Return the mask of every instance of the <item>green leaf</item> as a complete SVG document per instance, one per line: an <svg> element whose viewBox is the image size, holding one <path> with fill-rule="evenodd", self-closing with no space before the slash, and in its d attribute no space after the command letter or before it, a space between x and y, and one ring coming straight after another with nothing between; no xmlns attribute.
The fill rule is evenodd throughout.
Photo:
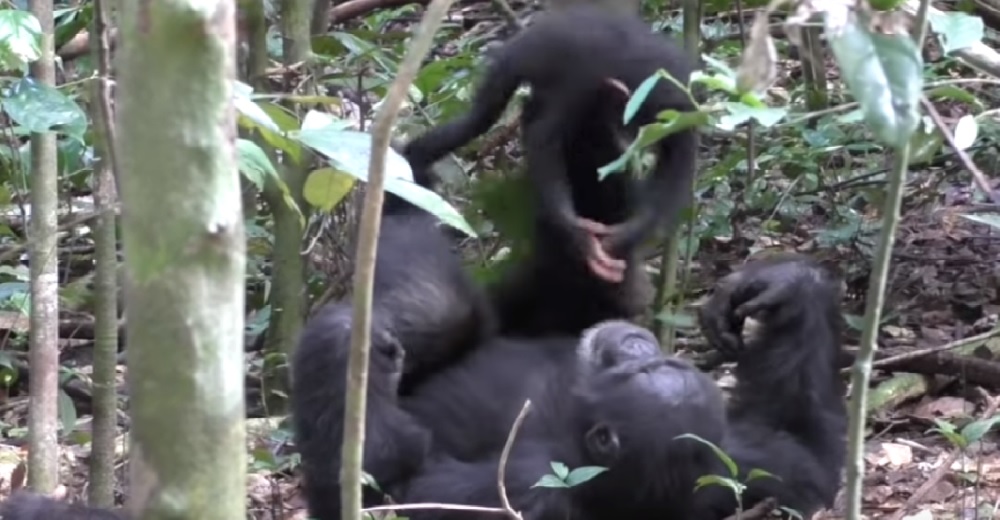
<svg viewBox="0 0 1000 520"><path fill-rule="evenodd" d="M273 132L280 132L278 125L250 98L253 91L252 87L236 80L234 86L233 102L239 114L249 119L258 126L269 130Z"/></svg>
<svg viewBox="0 0 1000 520"><path fill-rule="evenodd" d="M827 37L834 55L842 72L841 76L861 106L865 119L876 138L894 148L900 148L908 142L919 121L919 104L923 82L923 66L921 54L913 40L908 34L873 34L866 27L866 19L859 15L840 27L833 27L836 17L826 16Z"/></svg>
<svg viewBox="0 0 1000 520"><path fill-rule="evenodd" d="M331 160L336 168L350 174L363 181L367 182L371 148L371 135L363 132L341 129L336 122L323 126L307 116L297 137L299 141ZM400 178L412 181L413 177L409 163L392 148L387 151L385 163L385 176L387 180L391 178Z"/></svg>
<svg viewBox="0 0 1000 520"><path fill-rule="evenodd" d="M970 46L981 41L984 36L984 21L979 17L960 12L936 12L930 13L929 20L931 29L940 36L942 50L947 54Z"/></svg>
<svg viewBox="0 0 1000 520"><path fill-rule="evenodd" d="M966 103L974 106L979 110L985 110L986 106L974 93L955 85L942 85L925 91L924 95L930 100L945 100Z"/></svg>
<svg viewBox="0 0 1000 520"><path fill-rule="evenodd" d="M757 468L755 468L750 470L746 479L745 478L745 482L749 482L759 478L772 478L777 480L781 480L781 478L771 473L764 470Z"/></svg>
<svg viewBox="0 0 1000 520"><path fill-rule="evenodd" d="M553 474L562 480L566 480L569 473L568 467L564 464L560 462L551 461L549 466L553 469Z"/></svg>
<svg viewBox="0 0 1000 520"><path fill-rule="evenodd" d="M755 119L760 124L765 127L770 127L782 120L788 113L787 108L775 108L767 107L759 108L751 107L741 103L726 102L723 106L727 109L728 114L721 117L717 126L722 129L727 131L731 131L738 125L751 119Z"/></svg>
<svg viewBox="0 0 1000 520"><path fill-rule="evenodd" d="M77 103L55 88L30 78L26 78L14 83L7 98L1 100L3 108L14 121L30 132L42 133L52 131L60 132L77 139L82 139L87 127L86 115Z"/></svg>
<svg viewBox="0 0 1000 520"><path fill-rule="evenodd" d="M735 480L717 475L704 475L699 477L696 481L695 491L705 486L712 485L717 485L731 489L736 495L740 495L745 488L744 485Z"/></svg>
<svg viewBox="0 0 1000 520"><path fill-rule="evenodd" d="M734 478L738 476L738 469L736 463L723 451L713 443L694 434L683 434L674 438L676 440L685 438L694 440L706 445L712 449L720 460L726 465L730 475Z"/></svg>
<svg viewBox="0 0 1000 520"><path fill-rule="evenodd" d="M961 214L960 216L968 220L988 225L996 229L1000 229L1000 213L983 213L979 214Z"/></svg>
<svg viewBox="0 0 1000 520"><path fill-rule="evenodd" d="M41 55L40 46L40 39L42 32L38 19L28 11L13 9L2 9L0 13L0 69L11 70L17 70L25 73L29 64L39 59Z"/></svg>
<svg viewBox="0 0 1000 520"><path fill-rule="evenodd" d="M238 167L239 171L251 182L259 189L263 189L267 178L271 178L278 179L278 175L266 153L254 142L246 139L237 139L236 143Z"/></svg>
<svg viewBox="0 0 1000 520"><path fill-rule="evenodd" d="M607 471L607 468L598 466L584 466L573 469L565 479L566 483L571 487L587 482L603 472Z"/></svg>
<svg viewBox="0 0 1000 520"><path fill-rule="evenodd" d="M258 106L278 125L280 132L275 132L251 122L249 128L256 128L267 144L286 153L296 165L302 165L303 147L299 142L288 136L288 132L297 130L299 126L298 119L283 106L274 103L256 102ZM241 116L241 124L251 121Z"/></svg>
<svg viewBox="0 0 1000 520"><path fill-rule="evenodd" d="M708 122L709 117L707 113L702 111L688 112L679 112L675 110L669 109L661 112L656 116L660 122L648 124L641 127L638 135L621 156L598 169L598 179L602 180L612 173L625 170L630 160L645 148L661 140L670 135L690 128L702 126Z"/></svg>
<svg viewBox="0 0 1000 520"><path fill-rule="evenodd" d="M74 402L66 392L60 388L57 395L57 401L58 413L63 435L68 434L74 430L77 422L77 413Z"/></svg>
<svg viewBox="0 0 1000 520"><path fill-rule="evenodd" d="M329 167L325 167L311 172L306 179L303 189L303 195L306 201L315 207L325 212L331 212L351 190L357 181L354 177Z"/></svg>
<svg viewBox="0 0 1000 520"><path fill-rule="evenodd" d="M944 137L941 132L933 122L929 118L925 116L912 135L910 140L909 153L909 164L913 166L926 163L934 159L942 148L944 144Z"/></svg>
<svg viewBox="0 0 1000 520"><path fill-rule="evenodd" d="M954 132L954 136L955 146L959 149L964 150L969 148L976 140L978 133L978 125L975 117L968 114L961 117L957 123Z"/></svg>
<svg viewBox="0 0 1000 520"><path fill-rule="evenodd" d="M1000 415L994 415L993 417L986 419L978 420L970 423L965 426L962 431L962 435L968 444L971 444L977 442L997 424L1000 423Z"/></svg>
<svg viewBox="0 0 1000 520"><path fill-rule="evenodd" d="M694 71L691 77L691 84L702 84L711 90L716 90L725 92L731 94L737 94L736 79L718 74L709 74L699 71Z"/></svg>
<svg viewBox="0 0 1000 520"><path fill-rule="evenodd" d="M555 476L550 474L546 474L539 479L536 483L531 486L533 488L537 487L552 488L567 488L569 487L566 483Z"/></svg>
<svg viewBox="0 0 1000 520"><path fill-rule="evenodd" d="M385 182L385 190L398 196L438 217L441 221L465 233L469 236L475 238L477 234L461 214L438 194L432 191L422 187L411 181L399 178L387 178Z"/></svg>
<svg viewBox="0 0 1000 520"><path fill-rule="evenodd" d="M696 320L690 313L665 311L657 315L656 315L654 319L677 328L686 329L691 329L696 327Z"/></svg>
<svg viewBox="0 0 1000 520"><path fill-rule="evenodd" d="M660 74L655 73L644 80L635 90L630 97L625 107L623 121L627 125L638 111L650 92L661 78Z"/></svg>

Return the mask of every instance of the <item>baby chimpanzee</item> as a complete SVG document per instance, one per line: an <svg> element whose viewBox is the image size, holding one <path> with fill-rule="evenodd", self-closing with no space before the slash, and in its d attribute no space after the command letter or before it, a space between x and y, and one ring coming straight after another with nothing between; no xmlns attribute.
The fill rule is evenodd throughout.
<svg viewBox="0 0 1000 520"><path fill-rule="evenodd" d="M683 49L658 33L637 16L581 5L541 14L540 19L496 50L467 113L412 140L403 152L416 171L425 172L440 158L485 132L497 120L520 83L528 83L533 90L521 116L528 175L536 193L533 259L517 267L512 277L496 286L504 289L495 295L503 332L535 334L551 332L576 333L600 320L631 316L642 309L634 293L639 273L637 247L661 225L668 233L677 226L680 211L687 205L695 172L698 137L694 128L669 135L651 148L657 154L656 166L643 183L635 182L628 174L617 173L599 182L597 169L617 159L640 126L651 123L663 110L690 111L696 108L687 94L671 82L661 79L647 96L638 113L625 126L622 115L628 95L661 68L686 85L694 65ZM432 181L427 174L416 181L427 186ZM538 287L538 291L525 291L524 287Z"/></svg>

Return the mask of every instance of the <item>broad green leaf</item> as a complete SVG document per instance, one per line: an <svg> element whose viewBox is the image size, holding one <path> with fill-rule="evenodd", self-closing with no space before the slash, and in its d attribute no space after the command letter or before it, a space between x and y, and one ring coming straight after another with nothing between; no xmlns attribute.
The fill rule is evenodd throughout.
<svg viewBox="0 0 1000 520"><path fill-rule="evenodd" d="M696 481L695 491L705 486L712 485L719 485L731 489L735 494L740 495L745 488L744 485L735 480L717 475L704 475L699 477Z"/></svg>
<svg viewBox="0 0 1000 520"><path fill-rule="evenodd" d="M865 25L866 21L863 17L853 19L839 27L833 27L835 17L827 16L826 21L828 41L842 72L841 76L861 106L866 121L876 138L894 148L900 148L908 142L919 121L919 104L923 82L923 66L921 54L909 34L885 34L871 33Z"/></svg>
<svg viewBox="0 0 1000 520"><path fill-rule="evenodd" d="M387 178L385 182L385 190L398 196L438 217L441 221L465 233L472 238L478 236L463 216L437 193L422 187L409 180L398 178Z"/></svg>
<svg viewBox="0 0 1000 520"><path fill-rule="evenodd" d="M607 471L607 468L598 466L584 466L573 469L565 479L566 483L571 487L587 482L603 472Z"/></svg>
<svg viewBox="0 0 1000 520"><path fill-rule="evenodd" d="M27 131L40 133L56 131L77 139L82 139L87 127L86 115L77 103L55 88L36 81L29 77L13 83L8 97L0 100L3 108L16 123L24 127Z"/></svg>
<svg viewBox="0 0 1000 520"><path fill-rule="evenodd" d="M974 443L978 441L997 424L1000 423L1000 415L994 415L993 417L986 419L978 420L970 423L965 426L962 431L962 435L969 444Z"/></svg>
<svg viewBox="0 0 1000 520"><path fill-rule="evenodd" d="M239 114L253 122L257 126L268 130L272 132L281 132L278 126L272 119L259 105L248 97L236 95L232 99Z"/></svg>
<svg viewBox="0 0 1000 520"><path fill-rule="evenodd" d="M978 214L961 214L960 216L968 220L988 225L996 229L1000 229L1000 213L982 213Z"/></svg>
<svg viewBox="0 0 1000 520"><path fill-rule="evenodd" d="M27 71L27 66L40 58L40 39L42 32L38 19L28 11L13 9L2 9L0 13L0 69L21 71L23 73Z"/></svg>
<svg viewBox="0 0 1000 520"><path fill-rule="evenodd" d="M984 36L984 21L979 17L960 12L936 12L929 15L930 28L940 36L942 50L947 54L970 46L981 41Z"/></svg>
<svg viewBox="0 0 1000 520"><path fill-rule="evenodd" d="M280 132L270 131L263 127L256 126L261 135L269 145L286 153L296 165L302 164L303 147L298 141L288 136L288 132L299 129L299 120L284 107L275 103L257 101L257 105L279 126Z"/></svg>
<svg viewBox="0 0 1000 520"><path fill-rule="evenodd" d="M371 152L371 136L367 133L340 129L336 121L326 126L321 126L316 117L311 120L308 116L303 123L303 128L297 135L298 140L331 160L337 168L367 183L367 178ZM408 162L394 150L390 148L387 152L385 164L385 179L400 178L413 181L412 173Z"/></svg>
<svg viewBox="0 0 1000 520"><path fill-rule="evenodd" d="M713 443L694 434L683 434L674 438L676 440L685 438L694 440L710 447L715 453L718 458L726 465L728 470L733 478L738 477L738 469L736 463L723 451Z"/></svg>
<svg viewBox="0 0 1000 520"><path fill-rule="evenodd" d="M568 488L569 486L563 481L554 475L546 474L539 479L536 483L531 486L533 488L537 487L554 488Z"/></svg>
<svg viewBox="0 0 1000 520"><path fill-rule="evenodd" d="M650 92L661 78L660 74L655 73L644 80L635 90L631 95L625 107L623 119L624 124L628 124L638 111Z"/></svg>
<svg viewBox="0 0 1000 520"><path fill-rule="evenodd" d="M237 139L236 143L238 167L241 173L259 189L263 189L267 178L271 178L278 179L278 175L266 153L254 142L246 139Z"/></svg>
<svg viewBox="0 0 1000 520"><path fill-rule="evenodd" d="M961 117L957 123L954 132L954 136L955 146L962 150L969 148L975 141L978 135L978 124L974 116L968 114Z"/></svg>
<svg viewBox="0 0 1000 520"><path fill-rule="evenodd" d="M717 126L722 129L727 131L731 131L738 125L750 119L754 119L763 126L768 128L779 122L787 115L788 111L786 108L772 108L768 107L760 108L755 108L739 103L727 102L723 105L729 113L721 117Z"/></svg>
<svg viewBox="0 0 1000 520"><path fill-rule="evenodd" d="M351 190L356 182L356 178L333 168L327 167L312 171L306 179L303 189L303 195L306 201L315 207L325 212L331 212Z"/></svg>
<svg viewBox="0 0 1000 520"><path fill-rule="evenodd" d="M335 117L328 113L315 110L309 110L303 120L301 126L301 130L305 131L310 130L315 130L319 131L326 130L334 130L340 132L350 129L350 122Z"/></svg>
<svg viewBox="0 0 1000 520"><path fill-rule="evenodd" d="M553 474L562 480L565 480L569 473L568 467L563 463L554 461L550 461L550 466L553 470Z"/></svg>
<svg viewBox="0 0 1000 520"><path fill-rule="evenodd" d="M74 430L77 422L77 412L75 404L65 391L60 388L57 395L57 401L58 413L63 435L68 434Z"/></svg>

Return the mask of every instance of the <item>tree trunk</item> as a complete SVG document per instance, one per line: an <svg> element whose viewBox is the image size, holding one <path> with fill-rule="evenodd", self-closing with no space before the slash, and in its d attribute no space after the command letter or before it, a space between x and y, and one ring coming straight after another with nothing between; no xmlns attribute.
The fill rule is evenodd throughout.
<svg viewBox="0 0 1000 520"><path fill-rule="evenodd" d="M245 428L243 332L246 247L235 149L236 119L231 99L235 74L234 0L133 0L121 3L118 144L123 212L122 234L125 253L129 383L132 419L130 513L142 519L195 518L230 520L245 519Z"/></svg>
<svg viewBox="0 0 1000 520"><path fill-rule="evenodd" d="M30 321L29 440L29 465L28 484L33 490L45 493L53 491L59 483L58 460L58 340L57 208L58 198L56 134L52 132L31 135L31 152L32 170L30 190L31 209L30 242ZM40 43L41 57L31 67L31 74L37 82L55 86L53 8L53 0L31 0L30 5L32 13L39 19L41 31Z"/></svg>

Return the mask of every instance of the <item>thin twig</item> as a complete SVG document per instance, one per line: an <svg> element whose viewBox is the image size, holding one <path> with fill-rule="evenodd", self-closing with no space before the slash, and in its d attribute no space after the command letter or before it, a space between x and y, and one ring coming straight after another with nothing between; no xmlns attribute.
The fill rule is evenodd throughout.
<svg viewBox="0 0 1000 520"><path fill-rule="evenodd" d="M883 358L872 363L872 368L881 368L905 361L911 360L933 354L947 351L968 346L978 342L983 342L993 337L1000 335L1000 327L987 332L966 338L961 339L941 345L915 350ZM850 373L851 367L841 369L841 373Z"/></svg>
<svg viewBox="0 0 1000 520"><path fill-rule="evenodd" d="M531 407L531 401L528 399L515 419L507 438L500 457L498 468L498 490L500 497L502 506L512 520L522 520L520 513L514 510L510 503L506 492L505 481L506 464L515 439L518 432Z"/></svg>
<svg viewBox="0 0 1000 520"><path fill-rule="evenodd" d="M1000 203L1000 200L995 196L994 191L985 175L977 167L966 152L958 146L954 139L953 135L946 125L934 106L929 102L925 96L921 96L921 103L934 123L940 130L949 146L954 150L966 168L970 171L977 186L995 203Z"/></svg>
<svg viewBox="0 0 1000 520"><path fill-rule="evenodd" d="M523 25L519 20L516 13L505 0L492 0L493 4L504 17L511 29L518 31L523 30Z"/></svg>
<svg viewBox="0 0 1000 520"><path fill-rule="evenodd" d="M505 485L505 472L507 461L515 439L531 407L530 399L525 401L524 405L513 423L500 456L498 468L498 491L502 506L501 508L441 503L423 503L377 506L361 509L367 513L381 511L432 509L489 513L503 514L514 520L523 520L521 515L512 508L507 495Z"/></svg>

